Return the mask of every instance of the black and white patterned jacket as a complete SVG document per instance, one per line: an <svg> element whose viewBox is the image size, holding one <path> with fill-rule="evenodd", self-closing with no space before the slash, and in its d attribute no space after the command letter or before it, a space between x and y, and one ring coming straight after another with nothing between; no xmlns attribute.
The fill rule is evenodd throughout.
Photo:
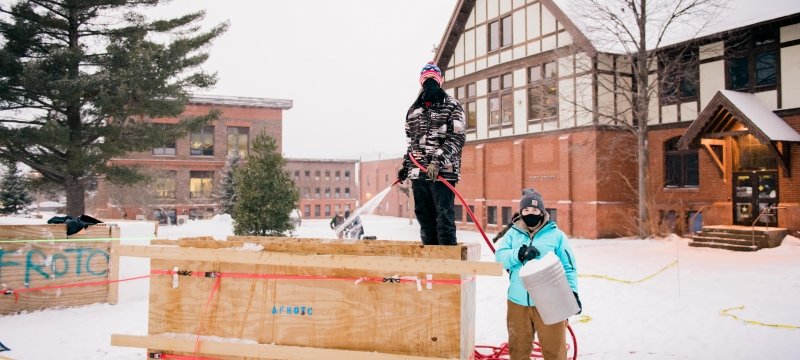
<svg viewBox="0 0 800 360"><path fill-rule="evenodd" d="M420 170L408 157L410 152L423 167L427 167L431 162L435 162L440 168L439 175L451 182L458 181L460 177L461 155L465 139L465 120L463 106L454 98L448 95L444 101L431 103L427 108L418 101L407 112L405 127L406 137L408 147L404 159L404 165L408 171L410 180L420 178Z"/></svg>

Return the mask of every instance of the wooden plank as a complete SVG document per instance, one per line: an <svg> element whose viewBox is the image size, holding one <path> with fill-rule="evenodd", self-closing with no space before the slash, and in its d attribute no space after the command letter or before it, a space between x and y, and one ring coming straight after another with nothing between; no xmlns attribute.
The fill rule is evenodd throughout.
<svg viewBox="0 0 800 360"><path fill-rule="evenodd" d="M457 259L466 260L466 253L468 248L475 247L480 248L479 244L472 243L453 246L425 246L420 243L407 241L375 240L314 239L310 238L302 239L279 237L229 236L226 242L217 242L222 244L231 243L241 244L245 242L255 243L264 246L266 251L277 252L311 253L324 254L353 255L374 255L391 256L422 257L432 259ZM180 246L201 247L189 242L182 242Z"/></svg>
<svg viewBox="0 0 800 360"><path fill-rule="evenodd" d="M103 281L109 278L110 245L108 241L92 241L87 239L96 238L109 239L111 229L103 224L92 226L75 236L66 237L66 226L62 224L50 224L48 225L8 225L0 226L0 255L0 283L9 289L18 291L20 301L14 301L14 296L3 296L0 300L0 314L10 314L22 311L33 311L58 306L75 306L108 301L108 284L77 287L59 287L68 284Z"/></svg>
<svg viewBox="0 0 800 360"><path fill-rule="evenodd" d="M118 254L114 249L113 245L119 245L119 239L111 242L109 266L109 280L114 281L119 280L120 262L120 258ZM109 284L108 297L108 303L115 306L118 302L119 286L119 282L113 282ZM110 237L113 238L120 239L121 228L115 225L111 227L111 233Z"/></svg>
<svg viewBox="0 0 800 360"><path fill-rule="evenodd" d="M434 360L456 359L454 358L427 357L369 352L278 345L225 342L215 342L201 341L199 348L200 353L210 355L232 356L264 359L306 360L331 359L370 360ZM181 352L190 354L194 352L195 340L187 338L183 339L156 335L142 336L111 334L111 344L115 346L122 346L174 352Z"/></svg>
<svg viewBox="0 0 800 360"><path fill-rule="evenodd" d="M430 259L372 256L340 255L325 255L246 251L223 249L178 248L170 246L150 246L118 245L119 256L148 257L152 259L190 260L247 264L276 265L349 269L384 271L404 271L411 270L415 272L439 274L503 275L503 269L500 263L492 262L468 261L446 259Z"/></svg>

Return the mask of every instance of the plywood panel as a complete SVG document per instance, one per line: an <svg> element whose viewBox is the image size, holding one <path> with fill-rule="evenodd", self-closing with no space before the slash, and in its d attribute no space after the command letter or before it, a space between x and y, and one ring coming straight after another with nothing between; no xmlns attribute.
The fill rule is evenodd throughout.
<svg viewBox="0 0 800 360"><path fill-rule="evenodd" d="M18 300L12 295L0 297L0 314L16 313L20 311L30 311L59 306L72 306L104 302L108 299L109 285L101 283L108 280L111 227L103 224L92 226L80 233L67 237L65 225L0 225L0 283L5 285L5 289L17 292ZM101 282L90 286L72 287L63 287L64 285L88 282ZM70 240L100 238L104 241L72 241Z"/></svg>
<svg viewBox="0 0 800 360"><path fill-rule="evenodd" d="M238 264L181 260L151 260L152 270L182 270L223 273L221 279L192 276L178 276L178 287L173 289L173 275L155 275L151 278L149 326L149 334L176 333L195 334L200 326L202 335L251 340L263 344L371 352L441 358L469 358L474 344L475 282L471 275L431 274L432 281L447 280L453 284L434 283L427 289L426 274L411 269L387 268L383 270L365 270L303 266ZM209 251L219 248L240 246L245 242L260 244L271 252L284 252L298 254L330 254L336 256L343 254L416 258L421 257L452 260L478 260L480 246L476 244L457 246L423 246L410 242L372 241L347 242L326 240L248 237L232 237L226 242L191 239L181 239L180 246L196 246ZM421 279L421 291L415 281L383 282L379 279L396 276ZM257 274L261 277L283 275L293 276L284 279L235 277L234 274ZM219 286L209 303L209 297L217 281ZM375 281L357 281L365 277ZM315 278L301 280L299 276Z"/></svg>

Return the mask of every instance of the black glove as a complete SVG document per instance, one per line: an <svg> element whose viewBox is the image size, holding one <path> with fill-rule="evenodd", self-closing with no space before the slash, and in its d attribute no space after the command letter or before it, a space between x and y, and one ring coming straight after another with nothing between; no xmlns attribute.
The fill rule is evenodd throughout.
<svg viewBox="0 0 800 360"><path fill-rule="evenodd" d="M401 182L405 181L408 177L408 170L404 164L398 171L397 174L397 179Z"/></svg>
<svg viewBox="0 0 800 360"><path fill-rule="evenodd" d="M540 255L540 252L533 246L522 245L518 253L518 258L520 262L530 261Z"/></svg>
<svg viewBox="0 0 800 360"><path fill-rule="evenodd" d="M435 162L433 162L429 164L427 168L427 172L428 178L434 181L435 181L438 176L440 168L439 167Z"/></svg>
<svg viewBox="0 0 800 360"><path fill-rule="evenodd" d="M579 311L575 314L581 314L582 310L582 306L581 302L577 293L573 291L573 293L575 297L577 303L579 307Z"/></svg>

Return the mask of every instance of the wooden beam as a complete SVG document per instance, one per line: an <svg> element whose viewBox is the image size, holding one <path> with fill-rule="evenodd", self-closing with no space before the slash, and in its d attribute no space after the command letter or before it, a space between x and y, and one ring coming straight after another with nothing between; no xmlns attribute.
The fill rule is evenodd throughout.
<svg viewBox="0 0 800 360"><path fill-rule="evenodd" d="M119 245L119 240L113 240L111 246L109 262L109 280L114 281L119 280L120 263L119 265L120 258L116 251L114 251L114 245ZM119 282L110 282L107 300L109 304L114 305L118 304ZM111 228L111 238L115 238L119 239L121 231L120 227L114 224Z"/></svg>
<svg viewBox="0 0 800 360"><path fill-rule="evenodd" d="M237 343L230 343L201 341L199 345L198 354L209 355L236 356L246 358L301 360L334 359L369 360L446 360L450 358L438 358L370 352L290 346L267 344ZM176 352L193 353L195 349L195 339L185 339L154 335L142 336L111 334L111 345L129 347Z"/></svg>
<svg viewBox="0 0 800 360"><path fill-rule="evenodd" d="M399 271L419 273L444 274L467 274L500 276L504 274L501 264L493 262L468 261L444 259L426 259L378 256L336 255L328 255L285 253L258 251L242 251L226 249L183 248L172 246L152 246L114 245L120 256L145 257L154 259L185 260L265 265L274 265L368 270L379 271Z"/></svg>
<svg viewBox="0 0 800 360"><path fill-rule="evenodd" d="M702 138L714 138L719 139L730 136L737 136L750 134L748 130L735 130L733 131L724 131L720 132L710 133L703 134Z"/></svg>
<svg viewBox="0 0 800 360"><path fill-rule="evenodd" d="M725 140L701 139L701 143L704 147L709 155L717 166L721 176L722 176L723 182L727 182L728 175L726 169L727 169L726 164L727 157L723 156L723 159L719 159L718 155L713 150L711 146L715 145L722 146L724 155L725 151Z"/></svg>

